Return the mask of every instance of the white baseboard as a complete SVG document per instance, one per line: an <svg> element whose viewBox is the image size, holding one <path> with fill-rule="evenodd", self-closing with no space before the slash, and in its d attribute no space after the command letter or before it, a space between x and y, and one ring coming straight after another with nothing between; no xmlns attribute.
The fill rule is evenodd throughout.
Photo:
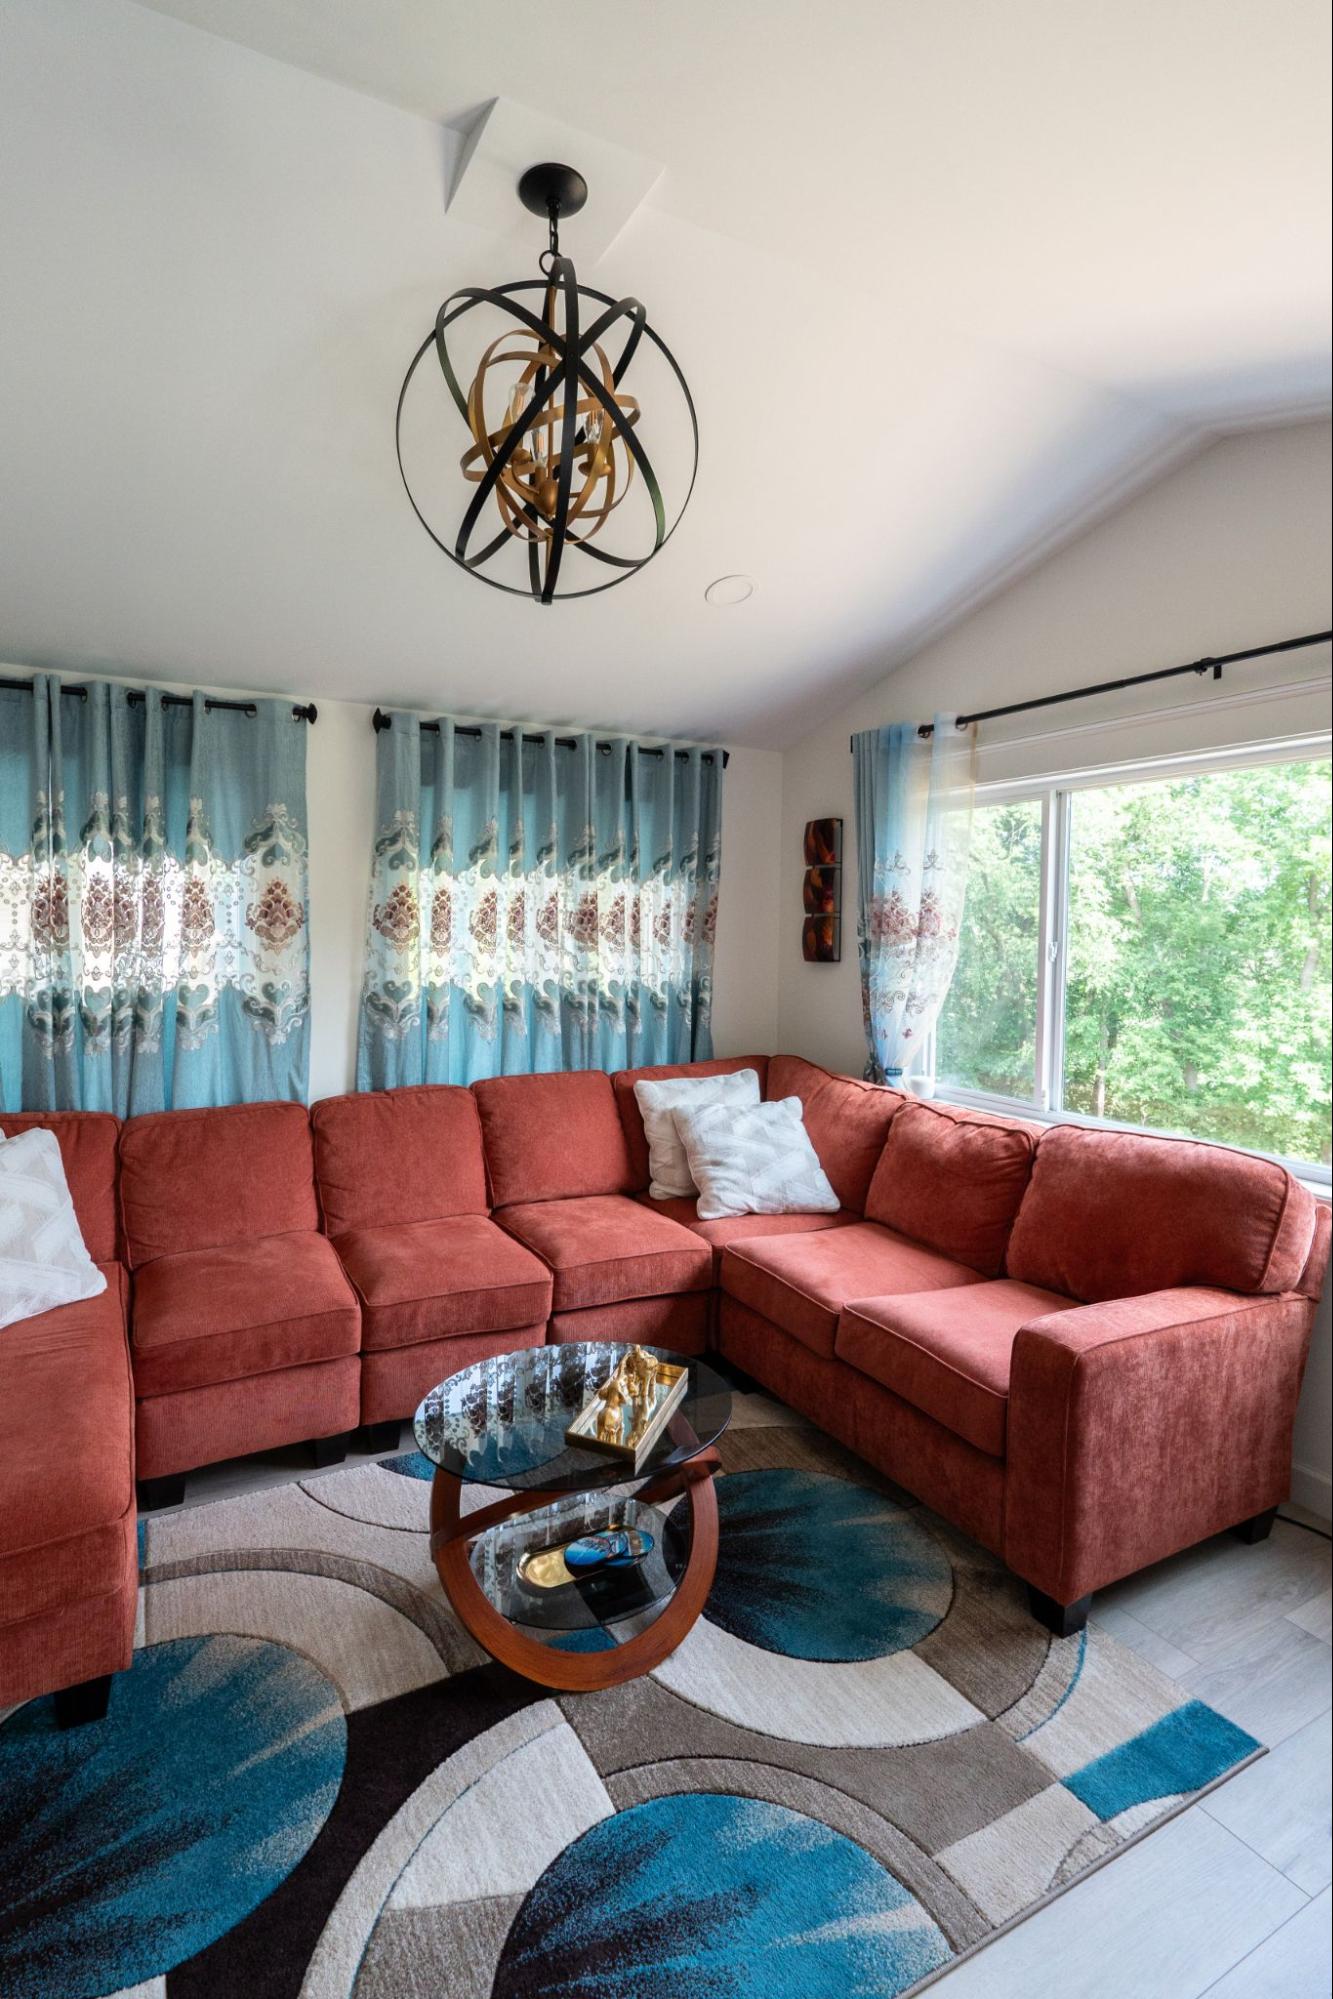
<svg viewBox="0 0 1333 1999"><path fill-rule="evenodd" d="M1327 1523L1333 1518L1333 1480L1329 1474L1298 1464L1293 1464L1291 1482L1291 1499Z"/></svg>

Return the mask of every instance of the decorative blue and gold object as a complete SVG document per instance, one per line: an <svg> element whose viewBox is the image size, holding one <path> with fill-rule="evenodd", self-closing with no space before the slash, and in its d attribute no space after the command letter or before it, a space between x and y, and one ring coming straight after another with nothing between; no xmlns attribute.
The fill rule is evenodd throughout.
<svg viewBox="0 0 1333 1999"><path fill-rule="evenodd" d="M655 1544L653 1536L645 1531L620 1528L585 1536L568 1544L563 1551L566 1566L575 1578L609 1567L624 1568L641 1562L652 1550Z"/></svg>

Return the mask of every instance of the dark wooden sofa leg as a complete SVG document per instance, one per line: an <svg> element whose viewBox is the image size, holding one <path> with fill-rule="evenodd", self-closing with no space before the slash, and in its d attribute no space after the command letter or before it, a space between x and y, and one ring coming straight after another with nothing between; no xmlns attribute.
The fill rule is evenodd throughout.
<svg viewBox="0 0 1333 1999"><path fill-rule="evenodd" d="M1061 1604L1029 1584L1029 1603L1032 1616L1057 1638L1066 1638L1084 1630L1093 1597L1089 1595L1069 1604Z"/></svg>
<svg viewBox="0 0 1333 1999"><path fill-rule="evenodd" d="M1255 1545L1264 1541L1269 1537L1279 1509L1275 1506L1236 1525L1231 1531L1238 1540L1247 1545Z"/></svg>
<svg viewBox="0 0 1333 1999"><path fill-rule="evenodd" d="M137 1480L137 1498L139 1512L145 1513L181 1504L184 1500L186 1488L186 1474L182 1473L155 1478Z"/></svg>
<svg viewBox="0 0 1333 1999"><path fill-rule="evenodd" d="M366 1454L380 1454L398 1449L401 1437L401 1420L396 1419L362 1425L355 1437L356 1450Z"/></svg>
<svg viewBox="0 0 1333 1999"><path fill-rule="evenodd" d="M56 1721L59 1727L65 1729L103 1719L108 1709L112 1678L109 1673L57 1691L54 1697Z"/></svg>
<svg viewBox="0 0 1333 1999"><path fill-rule="evenodd" d="M330 1467L344 1462L351 1439L351 1433L345 1432L331 1436L311 1440L310 1446L314 1464L318 1468Z"/></svg>

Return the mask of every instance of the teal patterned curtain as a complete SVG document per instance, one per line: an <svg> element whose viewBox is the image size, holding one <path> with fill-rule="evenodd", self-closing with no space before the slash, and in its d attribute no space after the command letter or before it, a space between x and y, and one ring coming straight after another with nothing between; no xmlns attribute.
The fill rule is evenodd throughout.
<svg viewBox="0 0 1333 1999"><path fill-rule="evenodd" d="M493 723L468 733L446 717L432 733L410 714L394 713L391 727L377 736L377 814L358 1058L358 1087L373 1088L426 1081L464 1083L495 1074L684 1061L709 1056L712 968L720 857L722 752L641 746L630 739L562 738L549 729L526 739Z"/></svg>
<svg viewBox="0 0 1333 1999"><path fill-rule="evenodd" d="M257 701L253 713L213 708L197 693L189 706L165 706L159 689L90 682L82 694L63 692L59 680L38 673L30 690L0 690L0 1100L6 1109L106 1109L122 1115L167 1108L306 1096L308 1070L309 964L304 726L284 702Z"/></svg>
<svg viewBox="0 0 1333 1999"><path fill-rule="evenodd" d="M966 891L975 785L976 730L960 730L953 715L936 715L931 735L922 738L916 724L895 724L853 736L855 813L858 850L858 937L868 1079L899 1085L912 1072L945 1000L956 966Z"/></svg>

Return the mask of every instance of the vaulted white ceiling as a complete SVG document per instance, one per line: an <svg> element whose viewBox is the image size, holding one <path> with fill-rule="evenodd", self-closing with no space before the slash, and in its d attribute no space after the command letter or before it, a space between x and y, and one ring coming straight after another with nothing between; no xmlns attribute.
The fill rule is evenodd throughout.
<svg viewBox="0 0 1333 1999"><path fill-rule="evenodd" d="M0 658L778 745L888 670L952 617L1216 430L1314 415L1328 402L1327 11L1322 0L1031 0L822 0L722 8L713 0L507 0L499 8L439 0L3 0L0 25ZM642 297L690 376L704 438L698 488L678 535L646 572L605 597L541 610L460 576L422 534L399 487L391 424L401 372L447 290L525 274L512 246L445 213L466 134L494 96L509 96L664 165L660 180L586 281ZM744 606L706 605L706 584L740 570L757 586Z"/></svg>

